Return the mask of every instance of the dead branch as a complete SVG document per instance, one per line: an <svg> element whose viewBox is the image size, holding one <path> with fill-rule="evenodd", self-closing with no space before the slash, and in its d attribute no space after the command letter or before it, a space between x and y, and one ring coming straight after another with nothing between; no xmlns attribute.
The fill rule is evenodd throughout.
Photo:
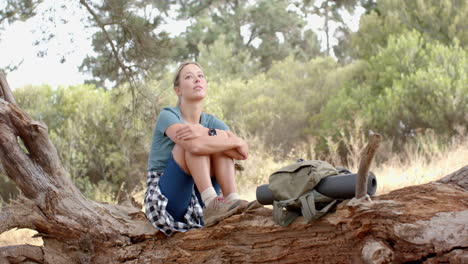
<svg viewBox="0 0 468 264"><path fill-rule="evenodd" d="M357 176L356 188L355 193L355 198L359 199L363 197L367 194L368 173L373 159L383 137L379 134L372 133L369 137L369 141L367 145L361 153L359 166Z"/></svg>
<svg viewBox="0 0 468 264"><path fill-rule="evenodd" d="M17 104L12 93L10 88L6 80L5 74L4 73L0 71L0 98L2 98L6 101L15 105L17 105Z"/></svg>

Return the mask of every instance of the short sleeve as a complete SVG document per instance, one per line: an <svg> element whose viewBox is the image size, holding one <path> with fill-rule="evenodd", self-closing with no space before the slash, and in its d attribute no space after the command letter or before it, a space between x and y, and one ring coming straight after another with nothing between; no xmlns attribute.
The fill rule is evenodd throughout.
<svg viewBox="0 0 468 264"><path fill-rule="evenodd" d="M163 134L164 134L167 128L173 124L179 123L183 123L176 113L168 109L163 109L160 113L158 119L155 129Z"/></svg>
<svg viewBox="0 0 468 264"><path fill-rule="evenodd" d="M229 128L223 121L218 119L215 116L212 121L212 125L211 128L213 128L223 130L229 130Z"/></svg>

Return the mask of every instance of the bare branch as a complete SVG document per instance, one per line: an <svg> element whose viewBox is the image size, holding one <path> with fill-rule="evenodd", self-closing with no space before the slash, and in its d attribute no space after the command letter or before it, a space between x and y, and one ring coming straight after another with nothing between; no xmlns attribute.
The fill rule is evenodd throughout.
<svg viewBox="0 0 468 264"><path fill-rule="evenodd" d="M105 28L105 24L102 23L98 16L91 8L88 3L84 0L80 0L80 2L88 11L96 22L103 32L108 42L111 47L112 52L119 66L123 71L130 85L135 89L134 85L135 81L133 79L131 75L127 70L128 69L121 60L118 52L109 34Z"/></svg>
<svg viewBox="0 0 468 264"><path fill-rule="evenodd" d="M11 124L9 116L6 112L11 109L7 106L13 106L7 103L2 99L0 99L0 159L7 175L11 179L16 183L27 197L31 199L34 199L44 191L44 184L48 186L48 181L44 181L40 180L40 182L36 183L41 174L38 170L37 166L23 150L18 143L15 128ZM35 182L35 184L31 184L31 182Z"/></svg>
<svg viewBox="0 0 468 264"><path fill-rule="evenodd" d="M0 99L0 159L8 176L16 183L27 197L34 200L39 195L44 195L45 192L52 187L51 178L58 182L63 182L69 180L65 175L66 173L61 164L56 150L48 138L46 129L39 125L17 107ZM18 142L18 137L22 140L29 153L26 154Z"/></svg>
<svg viewBox="0 0 468 264"><path fill-rule="evenodd" d="M7 81L3 78L2 81L2 92L9 101L0 98L0 159L8 176L18 185L27 198L31 199L42 198L57 185L75 194L80 193L66 176L66 172L61 163L56 149L50 141L48 137L47 126L40 122L35 121L27 114L16 105L10 102L14 102L14 99L9 89ZM18 142L19 137L26 148L28 153L25 152Z"/></svg>
<svg viewBox="0 0 468 264"><path fill-rule="evenodd" d="M379 134L371 134L367 145L364 149L361 154L360 161L357 178L356 189L355 194L355 198L359 198L364 197L367 193L368 171L369 173L370 166L375 155L376 151L380 144L382 140L382 136Z"/></svg>
<svg viewBox="0 0 468 264"><path fill-rule="evenodd" d="M250 35L249 39L245 45L247 48L250 45L254 38L255 39L257 36L256 32L257 28L255 26L252 30L251 34Z"/></svg>
<svg viewBox="0 0 468 264"><path fill-rule="evenodd" d="M1 150L9 150L4 153L0 153L0 160L4 160L5 167L9 167L10 171L9 175L12 179L19 175L25 175L22 173L18 173L17 169L23 168L35 169L26 174L31 175L32 172L37 173L37 168L34 163L38 164L44 172L49 173L57 179L61 179L65 171L62 166L57 152L55 148L48 138L47 126L41 122L35 121L26 113L20 109L15 100L4 75L0 72L0 82L1 86L0 95L4 96L5 100L0 99L0 133L0 145L6 146ZM26 155L19 145L17 138L19 135L30 155ZM59 172L59 176L58 174L51 172ZM27 179L24 183L29 183Z"/></svg>
<svg viewBox="0 0 468 264"><path fill-rule="evenodd" d="M17 102L16 102L9 86L6 80L5 74L4 73L0 71L0 98L2 98L6 101L15 105L17 105Z"/></svg>

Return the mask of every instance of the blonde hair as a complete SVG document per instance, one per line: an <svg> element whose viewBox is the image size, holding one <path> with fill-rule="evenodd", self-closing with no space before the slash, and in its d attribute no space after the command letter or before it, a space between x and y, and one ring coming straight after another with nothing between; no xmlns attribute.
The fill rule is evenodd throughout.
<svg viewBox="0 0 468 264"><path fill-rule="evenodd" d="M181 64L180 64L175 73L173 80L173 88L175 89L180 83L180 74L183 68L188 65L195 65L202 69L200 65L197 62L191 61L187 62L185 62ZM178 96L178 99L177 106L180 106L181 101L180 100L180 96Z"/></svg>

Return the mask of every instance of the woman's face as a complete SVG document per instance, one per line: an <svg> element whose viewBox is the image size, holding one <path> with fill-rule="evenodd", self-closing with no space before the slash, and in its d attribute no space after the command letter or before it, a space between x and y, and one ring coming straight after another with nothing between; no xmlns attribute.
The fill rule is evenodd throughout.
<svg viewBox="0 0 468 264"><path fill-rule="evenodd" d="M193 64L189 64L184 67L181 71L179 77L179 84L176 88L176 93L184 100L195 101L204 99L207 93L207 83L203 73L201 69L197 65Z"/></svg>

